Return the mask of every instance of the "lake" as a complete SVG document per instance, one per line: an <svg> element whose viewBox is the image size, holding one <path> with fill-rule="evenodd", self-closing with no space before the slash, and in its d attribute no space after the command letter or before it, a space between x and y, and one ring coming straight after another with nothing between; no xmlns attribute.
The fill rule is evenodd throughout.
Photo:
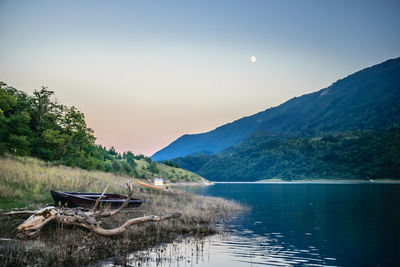
<svg viewBox="0 0 400 267"><path fill-rule="evenodd" d="M400 184L360 183L233 183L220 183L213 186L201 187L185 187L188 191L207 196L216 196L234 200L249 206L250 210L235 217L225 228L225 233L202 239L189 238L180 240L145 253L148 260L141 265L148 266L290 266L296 265L307 266L400 266Z"/></svg>

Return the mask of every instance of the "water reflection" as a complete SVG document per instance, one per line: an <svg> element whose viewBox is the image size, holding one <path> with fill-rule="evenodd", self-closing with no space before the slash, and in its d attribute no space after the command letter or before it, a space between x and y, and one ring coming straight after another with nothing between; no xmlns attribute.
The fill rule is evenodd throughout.
<svg viewBox="0 0 400 267"><path fill-rule="evenodd" d="M208 266L213 267L230 266L234 267L239 266L293 266L297 265L318 266L325 266L332 265L335 259L328 259L320 256L317 248L311 246L307 249L298 250L294 245L287 246L282 239L283 235L280 233L273 233L262 236L255 234L249 229L246 236L234 232L221 234L201 239L195 238L189 238L177 240L171 244L165 244L153 249L137 252L129 256L127 266L144 266L151 267L156 266L160 267L165 266Z"/></svg>
<svg viewBox="0 0 400 267"><path fill-rule="evenodd" d="M155 248L136 252L130 255L127 260L127 265L130 266L178 266L190 266L199 264L200 262L204 262L207 251L210 252L209 244L209 240L196 238L189 238L176 240L172 243L168 244L163 244Z"/></svg>

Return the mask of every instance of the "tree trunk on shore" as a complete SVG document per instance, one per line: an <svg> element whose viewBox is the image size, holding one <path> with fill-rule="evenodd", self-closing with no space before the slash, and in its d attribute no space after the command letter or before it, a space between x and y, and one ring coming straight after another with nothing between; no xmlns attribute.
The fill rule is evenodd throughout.
<svg viewBox="0 0 400 267"><path fill-rule="evenodd" d="M153 215L130 219L120 226L113 229L104 229L101 225L101 221L96 220L99 218L109 217L118 213L126 207L133 195L133 190L130 181L127 184L129 192L127 199L118 209L110 211L96 211L97 204L93 210L86 210L78 208L59 208L51 206L32 212L11 212L6 214L13 216L24 214L32 214L27 220L17 227L18 236L25 236L29 237L34 235L40 231L44 225L53 220L59 223L78 226L94 232L100 235L109 236L117 235L123 233L130 225L139 224L147 222L159 222L170 219L180 217L181 213L176 213L160 216Z"/></svg>

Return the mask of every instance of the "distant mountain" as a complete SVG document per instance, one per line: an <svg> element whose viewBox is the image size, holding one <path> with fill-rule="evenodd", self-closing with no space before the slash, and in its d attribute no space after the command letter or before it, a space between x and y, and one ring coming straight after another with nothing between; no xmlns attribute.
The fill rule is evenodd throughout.
<svg viewBox="0 0 400 267"><path fill-rule="evenodd" d="M395 58L362 70L336 82L326 88L316 92L293 98L278 106L238 120L205 133L182 136L163 149L155 153L151 158L156 161L164 160L191 155L200 154L203 150L209 153L216 153L232 146L237 145L258 131L262 131L271 135L304 137L305 138L321 135L327 133L339 133L345 131L382 129L391 127L400 121L400 58Z"/></svg>

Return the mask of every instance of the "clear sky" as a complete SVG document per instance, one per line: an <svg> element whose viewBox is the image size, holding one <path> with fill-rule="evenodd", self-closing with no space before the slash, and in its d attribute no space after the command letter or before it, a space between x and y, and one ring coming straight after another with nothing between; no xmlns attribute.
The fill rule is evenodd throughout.
<svg viewBox="0 0 400 267"><path fill-rule="evenodd" d="M0 80L28 93L45 85L55 92L59 102L69 106L74 105L85 114L89 126L94 129L98 142L109 147L113 144L118 151L132 150L136 154L151 155L183 134L209 131L221 125L279 104L293 97L321 89L357 70L400 55L400 1L326 1L322 0L308 1L287 0L241 1L149 1L39 1L0 0ZM250 56L256 56L256 63L251 62Z"/></svg>

